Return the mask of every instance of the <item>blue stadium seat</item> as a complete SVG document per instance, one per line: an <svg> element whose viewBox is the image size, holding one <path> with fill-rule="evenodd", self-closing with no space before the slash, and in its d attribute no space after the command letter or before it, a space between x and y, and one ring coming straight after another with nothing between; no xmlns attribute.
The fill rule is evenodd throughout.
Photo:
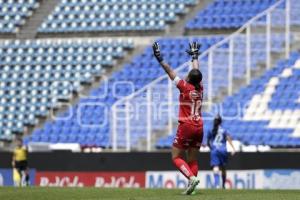
<svg viewBox="0 0 300 200"><path fill-rule="evenodd" d="M32 12L39 7L39 5L38 1L34 0L17 0L19 1L13 0L0 0L0 18L1 16L0 25L0 33L17 33L19 27L23 25L25 22L26 18L27 18L32 15Z"/></svg>
<svg viewBox="0 0 300 200"><path fill-rule="evenodd" d="M24 127L28 125L37 125L39 117L45 117L49 115L49 110L55 108L59 101L64 101L69 100L72 94L80 91L82 84L93 82L94 78L99 77L104 73L106 69L113 65L115 60L124 56L125 51L133 47L131 41L122 41L118 42L114 41L105 42L96 40L92 41L82 40L84 41L70 41L52 42L51 40L42 42L38 40L21 42L19 40L6 42L0 45L1 68L0 69L0 92L1 96L0 107L0 138L5 139L12 139L12 133L20 133L24 131ZM44 137L33 137L33 141L55 142L68 140L65 138L50 138ZM53 132L60 132L60 130L51 129L47 123L46 125L49 129L45 131L51 136ZM42 131L36 133L44 135Z"/></svg>
<svg viewBox="0 0 300 200"><path fill-rule="evenodd" d="M222 29L237 28L242 26L246 22L250 19L268 8L276 2L276 0L229 0L231 1L223 0L215 0L206 7L206 8L200 11L194 18L187 22L185 27L187 30L208 29ZM285 24L285 13L283 12L285 8L284 2L281 4L273 11L271 16L272 26L281 26ZM291 25L300 25L300 17L299 15L300 7L297 0L291 0ZM265 25L267 19L263 18L255 23L258 25Z"/></svg>
<svg viewBox="0 0 300 200"><path fill-rule="evenodd" d="M39 33L53 33L76 32L112 31L128 31L165 30L166 24L171 23L176 21L178 15L185 14L187 6L191 6L195 4L196 0L190 0L186 1L182 0L141 0L143 1L131 0L112 1L98 0L93 1L77 0L71 1L63 0L55 9L51 15L46 19L39 29Z"/></svg>

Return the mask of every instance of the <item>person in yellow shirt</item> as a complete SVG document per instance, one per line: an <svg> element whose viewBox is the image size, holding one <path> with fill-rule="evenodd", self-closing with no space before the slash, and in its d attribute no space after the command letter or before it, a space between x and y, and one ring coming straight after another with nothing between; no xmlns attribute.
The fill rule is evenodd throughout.
<svg viewBox="0 0 300 200"><path fill-rule="evenodd" d="M29 185L29 171L27 157L28 159L28 152L26 147L22 145L24 144L23 143L22 139L18 139L16 140L17 144L16 148L14 149L12 161L12 167L16 169L18 172L21 178L21 181L19 185Z"/></svg>

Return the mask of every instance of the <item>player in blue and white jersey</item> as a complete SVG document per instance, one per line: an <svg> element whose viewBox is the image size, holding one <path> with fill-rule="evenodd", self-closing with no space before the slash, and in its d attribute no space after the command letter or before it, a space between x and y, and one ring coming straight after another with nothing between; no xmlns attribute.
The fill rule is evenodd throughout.
<svg viewBox="0 0 300 200"><path fill-rule="evenodd" d="M228 159L228 153L226 144L227 140L233 150L231 153L233 156L235 153L235 149L233 145L232 140L227 131L221 127L222 121L221 115L217 115L214 120L212 130L208 131L207 143L210 149L210 160L211 158L210 164L213 170L214 176L214 184L215 188L220 188L220 173L221 171L222 179L222 188L226 189L225 188L226 176L226 167Z"/></svg>

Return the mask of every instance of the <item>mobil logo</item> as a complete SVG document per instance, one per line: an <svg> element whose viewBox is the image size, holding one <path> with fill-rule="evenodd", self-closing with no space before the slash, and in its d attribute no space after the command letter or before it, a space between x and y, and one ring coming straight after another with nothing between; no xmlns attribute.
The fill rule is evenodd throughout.
<svg viewBox="0 0 300 200"><path fill-rule="evenodd" d="M263 176L264 178L263 170L231 170L227 172L226 188L231 189L229 188L236 189L263 189ZM146 188L186 188L188 184L187 179L180 173L176 171L147 171L146 174ZM200 183L197 188L205 189L214 188L214 177L212 171L198 171L198 178L200 179Z"/></svg>
<svg viewBox="0 0 300 200"><path fill-rule="evenodd" d="M261 188L262 176L262 170L240 170L236 171L228 171L225 186L226 184L226 188L231 189L256 189ZM207 188L213 188L215 187L214 182L214 177L212 172L205 172L200 175L200 176L205 185L204 187Z"/></svg>
<svg viewBox="0 0 300 200"><path fill-rule="evenodd" d="M171 171L159 171L161 172L154 171L156 172L148 171L150 172L146 172L146 188L186 188L188 184L188 182L186 178L181 174L179 172Z"/></svg>

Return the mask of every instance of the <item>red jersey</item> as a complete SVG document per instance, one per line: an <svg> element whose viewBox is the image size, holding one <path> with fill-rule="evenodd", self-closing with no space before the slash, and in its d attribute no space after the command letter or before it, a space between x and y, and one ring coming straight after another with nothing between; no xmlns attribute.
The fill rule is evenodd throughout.
<svg viewBox="0 0 300 200"><path fill-rule="evenodd" d="M181 79L177 76L174 80L174 81L177 87L180 91L180 95L179 99L180 103L179 110L179 117L178 122L181 123L186 123L191 124L197 126L202 126L203 124L202 118L201 111L203 96L203 86L201 82L200 87L197 91L194 86L190 84L186 81Z"/></svg>

